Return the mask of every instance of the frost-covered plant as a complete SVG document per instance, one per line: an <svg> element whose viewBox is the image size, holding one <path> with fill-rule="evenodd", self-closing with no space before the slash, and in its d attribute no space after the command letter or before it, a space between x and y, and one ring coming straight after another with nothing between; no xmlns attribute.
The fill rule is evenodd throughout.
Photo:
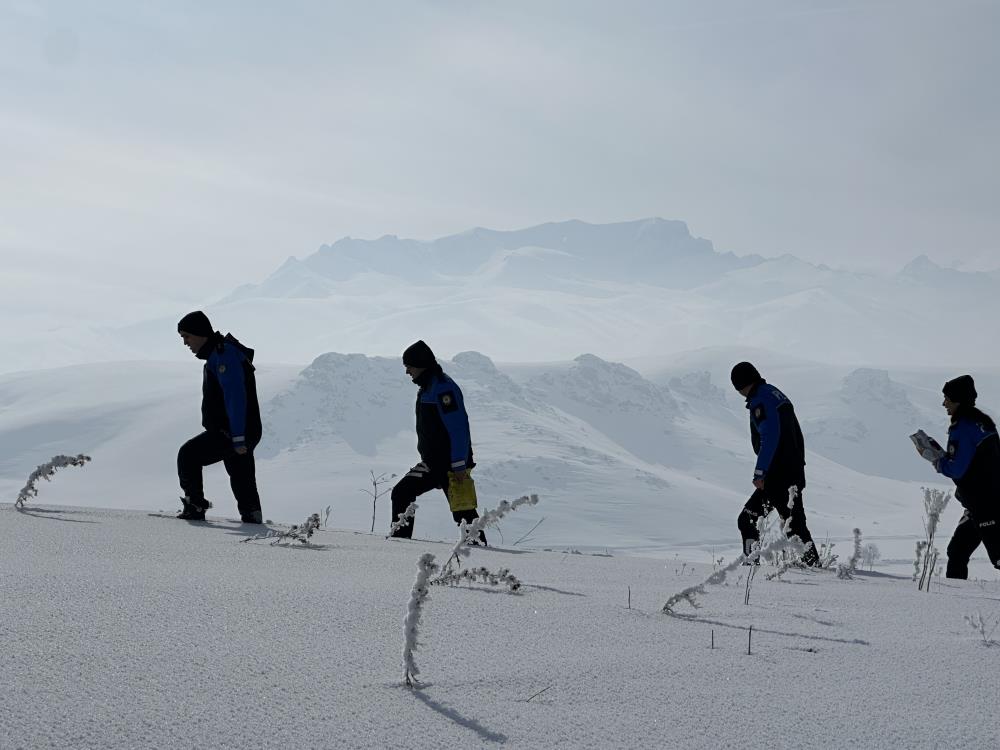
<svg viewBox="0 0 1000 750"><path fill-rule="evenodd" d="M915 583L920 575L922 562L923 561L924 551L927 546L927 542L924 540L918 540L915 545L915 550L914 571L912 575L912 579Z"/></svg>
<svg viewBox="0 0 1000 750"><path fill-rule="evenodd" d="M521 582L506 568L502 568L496 572L492 572L484 567L479 567L446 574L438 577L431 581L432 584L445 585L456 585L462 581L487 583L492 586L506 585L511 593L516 593L520 590Z"/></svg>
<svg viewBox="0 0 1000 750"><path fill-rule="evenodd" d="M414 516L419 507L416 502L411 502L404 511L403 513L399 514L398 519L391 524L389 533L386 538L391 537L396 531L409 525L410 521Z"/></svg>
<svg viewBox="0 0 1000 750"><path fill-rule="evenodd" d="M1000 616L997 617L995 622L990 618L984 618L980 612L970 615L964 615L965 622L982 637L984 644L988 647L999 643L991 638L1000 625Z"/></svg>
<svg viewBox="0 0 1000 750"><path fill-rule="evenodd" d="M364 488L360 490L372 498L373 503L371 533L374 533L377 500L385 494L391 491L391 488L383 488L383 485L387 484L398 475L394 473L387 477L385 472L377 476L370 469L370 477L371 489Z"/></svg>
<svg viewBox="0 0 1000 750"><path fill-rule="evenodd" d="M314 512L303 524L293 525L286 531L280 531L268 528L266 532L242 539L241 542L248 542L269 539L271 546L291 544L295 541L308 546L313 535L320 527L321 523L320 515Z"/></svg>
<svg viewBox="0 0 1000 750"><path fill-rule="evenodd" d="M832 552L836 545L828 540L821 544L818 551L820 567L824 569L832 568L837 563L838 555Z"/></svg>
<svg viewBox="0 0 1000 750"><path fill-rule="evenodd" d="M853 554L846 565L841 564L837 566L837 574L838 578L845 580L853 579L857 565L861 558L862 554L862 536L859 528L854 528L853 533L854 541Z"/></svg>
<svg viewBox="0 0 1000 750"><path fill-rule="evenodd" d="M460 526L460 537L442 568L441 577L451 572L454 565L460 565L460 558L467 557L470 553L469 545L478 543L480 532L489 526L495 525L507 514L516 510L524 505L536 505L539 501L538 495L533 494L520 497L512 501L504 500L494 509L486 512L480 517L469 523L463 520Z"/></svg>
<svg viewBox="0 0 1000 750"><path fill-rule="evenodd" d="M538 503L538 495L522 496L514 501L503 500L496 509L489 511L471 523L462 522L460 526L460 537L444 566L438 566L433 555L425 552L418 560L417 575L412 588L404 624L404 678L406 686L412 686L419 671L412 656L418 645L419 626L424 604L429 597L429 586L433 584L453 584L463 580L471 582L480 578L493 585L506 583L512 594L520 589L520 582L506 569L493 573L484 568L467 571L455 571L452 566L460 564L460 558L470 555L469 544L478 543L479 533L486 527L496 523L506 515L526 504L534 505ZM407 511L416 506L412 503ZM441 574L432 579L435 573Z"/></svg>
<svg viewBox="0 0 1000 750"><path fill-rule="evenodd" d="M40 478L50 482L57 469L68 466L82 466L93 459L81 453L75 456L61 455L55 456L47 462L39 466L31 473L25 486L21 489L15 502L15 507L24 507L29 498L38 496L37 482Z"/></svg>
<svg viewBox="0 0 1000 750"><path fill-rule="evenodd" d="M924 496L924 518L925 542L922 548L918 543L918 558L914 566L919 572L918 590L929 591L930 581L939 553L934 543L937 527L942 513L951 498L951 493L938 489L922 488Z"/></svg>
<svg viewBox="0 0 1000 750"><path fill-rule="evenodd" d="M861 552L861 560L862 564L867 566L870 572L873 568L875 563L882 558L879 548L873 543L868 543L863 546Z"/></svg>
<svg viewBox="0 0 1000 750"><path fill-rule="evenodd" d="M331 512L332 505L327 505L322 514L321 527L326 528ZM315 515L320 515L319 513Z"/></svg>
<svg viewBox="0 0 1000 750"><path fill-rule="evenodd" d="M701 583L691 586L671 596L663 606L662 611L667 614L673 614L674 607L684 600L691 606L695 608L699 607L697 596L707 594L705 586L723 583L728 575L739 568L745 563L752 565L764 554L773 554L781 550L786 549L799 556L805 551L805 547L797 536L792 538L780 537L772 540L765 546L752 550L750 555L740 555L728 565L714 572Z"/></svg>
<svg viewBox="0 0 1000 750"><path fill-rule="evenodd" d="M429 580L433 574L439 570L439 566L434 562L434 555L430 553L424 553L418 560L416 577L411 592L404 621L404 636L405 640L403 651L405 684L411 687L420 671L412 655L418 647L419 627L424 604L429 598Z"/></svg>

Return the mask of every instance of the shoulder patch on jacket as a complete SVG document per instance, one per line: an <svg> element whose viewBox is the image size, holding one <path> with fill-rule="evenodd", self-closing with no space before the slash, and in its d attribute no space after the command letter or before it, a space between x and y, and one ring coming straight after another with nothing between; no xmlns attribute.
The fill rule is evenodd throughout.
<svg viewBox="0 0 1000 750"><path fill-rule="evenodd" d="M766 411L763 405L757 405L753 410L752 414L755 421L760 422L766 419Z"/></svg>
<svg viewBox="0 0 1000 750"><path fill-rule="evenodd" d="M458 408L458 403L453 391L448 390L443 392L438 395L438 399L442 409L445 413L456 411Z"/></svg>

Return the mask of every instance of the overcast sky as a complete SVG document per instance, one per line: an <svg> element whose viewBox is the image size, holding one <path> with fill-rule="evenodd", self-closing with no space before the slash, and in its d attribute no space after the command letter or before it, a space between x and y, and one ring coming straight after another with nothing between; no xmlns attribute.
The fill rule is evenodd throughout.
<svg viewBox="0 0 1000 750"><path fill-rule="evenodd" d="M793 255L836 266L897 268L918 254L969 269L1000 267L1000 44L1000 3L995 0L775 0L652 2L401 0L397 2L180 2L4 0L0 5L0 235L7 305L50 304L31 282L43 271L69 310L74 289L95 296L195 301L266 276L289 255L304 256L342 236L375 237L388 233L427 239L477 226L510 229L573 217L597 223L657 216L687 221L692 232L738 254Z"/></svg>

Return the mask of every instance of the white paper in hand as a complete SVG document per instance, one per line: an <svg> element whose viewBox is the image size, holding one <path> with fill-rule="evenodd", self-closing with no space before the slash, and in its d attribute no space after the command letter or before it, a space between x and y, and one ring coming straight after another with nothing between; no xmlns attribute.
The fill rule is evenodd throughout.
<svg viewBox="0 0 1000 750"><path fill-rule="evenodd" d="M943 456L945 452L938 443L921 429L909 436L912 442L913 442L921 456L930 462L934 463Z"/></svg>

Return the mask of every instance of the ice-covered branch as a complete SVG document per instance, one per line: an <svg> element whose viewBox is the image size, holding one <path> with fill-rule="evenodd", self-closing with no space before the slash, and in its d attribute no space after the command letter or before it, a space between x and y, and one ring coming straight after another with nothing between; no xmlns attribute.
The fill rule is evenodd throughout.
<svg viewBox="0 0 1000 750"><path fill-rule="evenodd" d="M757 564L761 556L780 553L787 551L799 556L805 551L805 547L797 537L787 538L775 538L764 547L753 550L750 555L740 555L731 563L725 567L715 572L702 582L687 588L671 596L663 606L662 611L668 614L673 614L674 606L683 601L687 601L693 608L698 608L697 596L707 594L705 586L719 584L725 581L728 575L745 563L749 565Z"/></svg>
<svg viewBox="0 0 1000 750"><path fill-rule="evenodd" d="M459 562L461 557L468 556L470 552L468 545L478 540L480 532L488 526L495 524L509 513L514 511L526 504L535 506L539 501L538 495L533 494L520 497L512 501L503 500L495 509L488 511L471 523L463 521L460 527L460 538L453 548L449 558L443 566L441 576L443 577L451 572L453 564Z"/></svg>
<svg viewBox="0 0 1000 750"><path fill-rule="evenodd" d="M862 555L862 536L859 528L853 528L854 543L853 554L846 565L838 565L837 570L837 577L845 580L854 578L854 574L858 563Z"/></svg>
<svg viewBox="0 0 1000 750"><path fill-rule="evenodd" d="M917 543L917 559L915 563L915 570L919 572L918 590L929 591L930 583L939 553L934 543L937 527L942 513L951 498L951 493L936 489L922 488L924 496L924 508L925 512L924 523L926 538L923 543Z"/></svg>
<svg viewBox="0 0 1000 750"><path fill-rule="evenodd" d="M535 505L538 501L537 495L529 495L511 501L503 500L496 509L489 511L471 523L462 522L460 529L460 539L453 548L447 563L443 567L436 564L434 555L425 552L419 559L417 565L417 574L412 588L404 621L404 631L405 641L403 651L405 685L412 686L419 672L412 653L418 648L419 628L424 604L429 597L430 584L453 584L463 580L473 581L481 579L492 585L506 584L512 593L520 590L521 582L506 569L493 573L485 568L480 568L461 572L452 570L452 564L470 553L468 545L478 540L480 532L487 526L495 523L509 513L526 504ZM415 503L406 510L415 509ZM432 579L435 574L440 572L439 577Z"/></svg>
<svg viewBox="0 0 1000 750"><path fill-rule="evenodd" d="M37 482L41 478L50 481L57 469L68 466L82 466L87 462L91 461L91 457L81 454L75 456L57 455L48 462L37 467L30 475L25 487L21 489L15 502L15 507L24 507L29 498L38 496Z"/></svg>
<svg viewBox="0 0 1000 750"><path fill-rule="evenodd" d="M492 572L484 567L480 567L440 575L430 582L434 584L441 585L454 585L464 581L486 583L493 586L506 585L511 593L520 591L521 583L507 568L502 568L496 572Z"/></svg>
<svg viewBox="0 0 1000 750"><path fill-rule="evenodd" d="M418 647L419 627L424 603L429 599L429 579L439 568L432 553L425 553L418 560L416 577L411 592L404 623L404 642L403 656L405 668L404 679L407 686L412 685L420 671L414 660L413 653Z"/></svg>
<svg viewBox="0 0 1000 750"><path fill-rule="evenodd" d="M268 529L264 532L241 540L241 542L248 542L269 539L271 546L296 542L309 546L312 535L321 527L321 519L319 513L314 513L301 525L293 525L286 531L282 532L272 529Z"/></svg>
<svg viewBox="0 0 1000 750"><path fill-rule="evenodd" d="M415 502L411 502L407 507L403 513L399 514L398 519L391 524L389 534L386 538L388 538L398 530L409 525L410 520L414 517L419 505Z"/></svg>

